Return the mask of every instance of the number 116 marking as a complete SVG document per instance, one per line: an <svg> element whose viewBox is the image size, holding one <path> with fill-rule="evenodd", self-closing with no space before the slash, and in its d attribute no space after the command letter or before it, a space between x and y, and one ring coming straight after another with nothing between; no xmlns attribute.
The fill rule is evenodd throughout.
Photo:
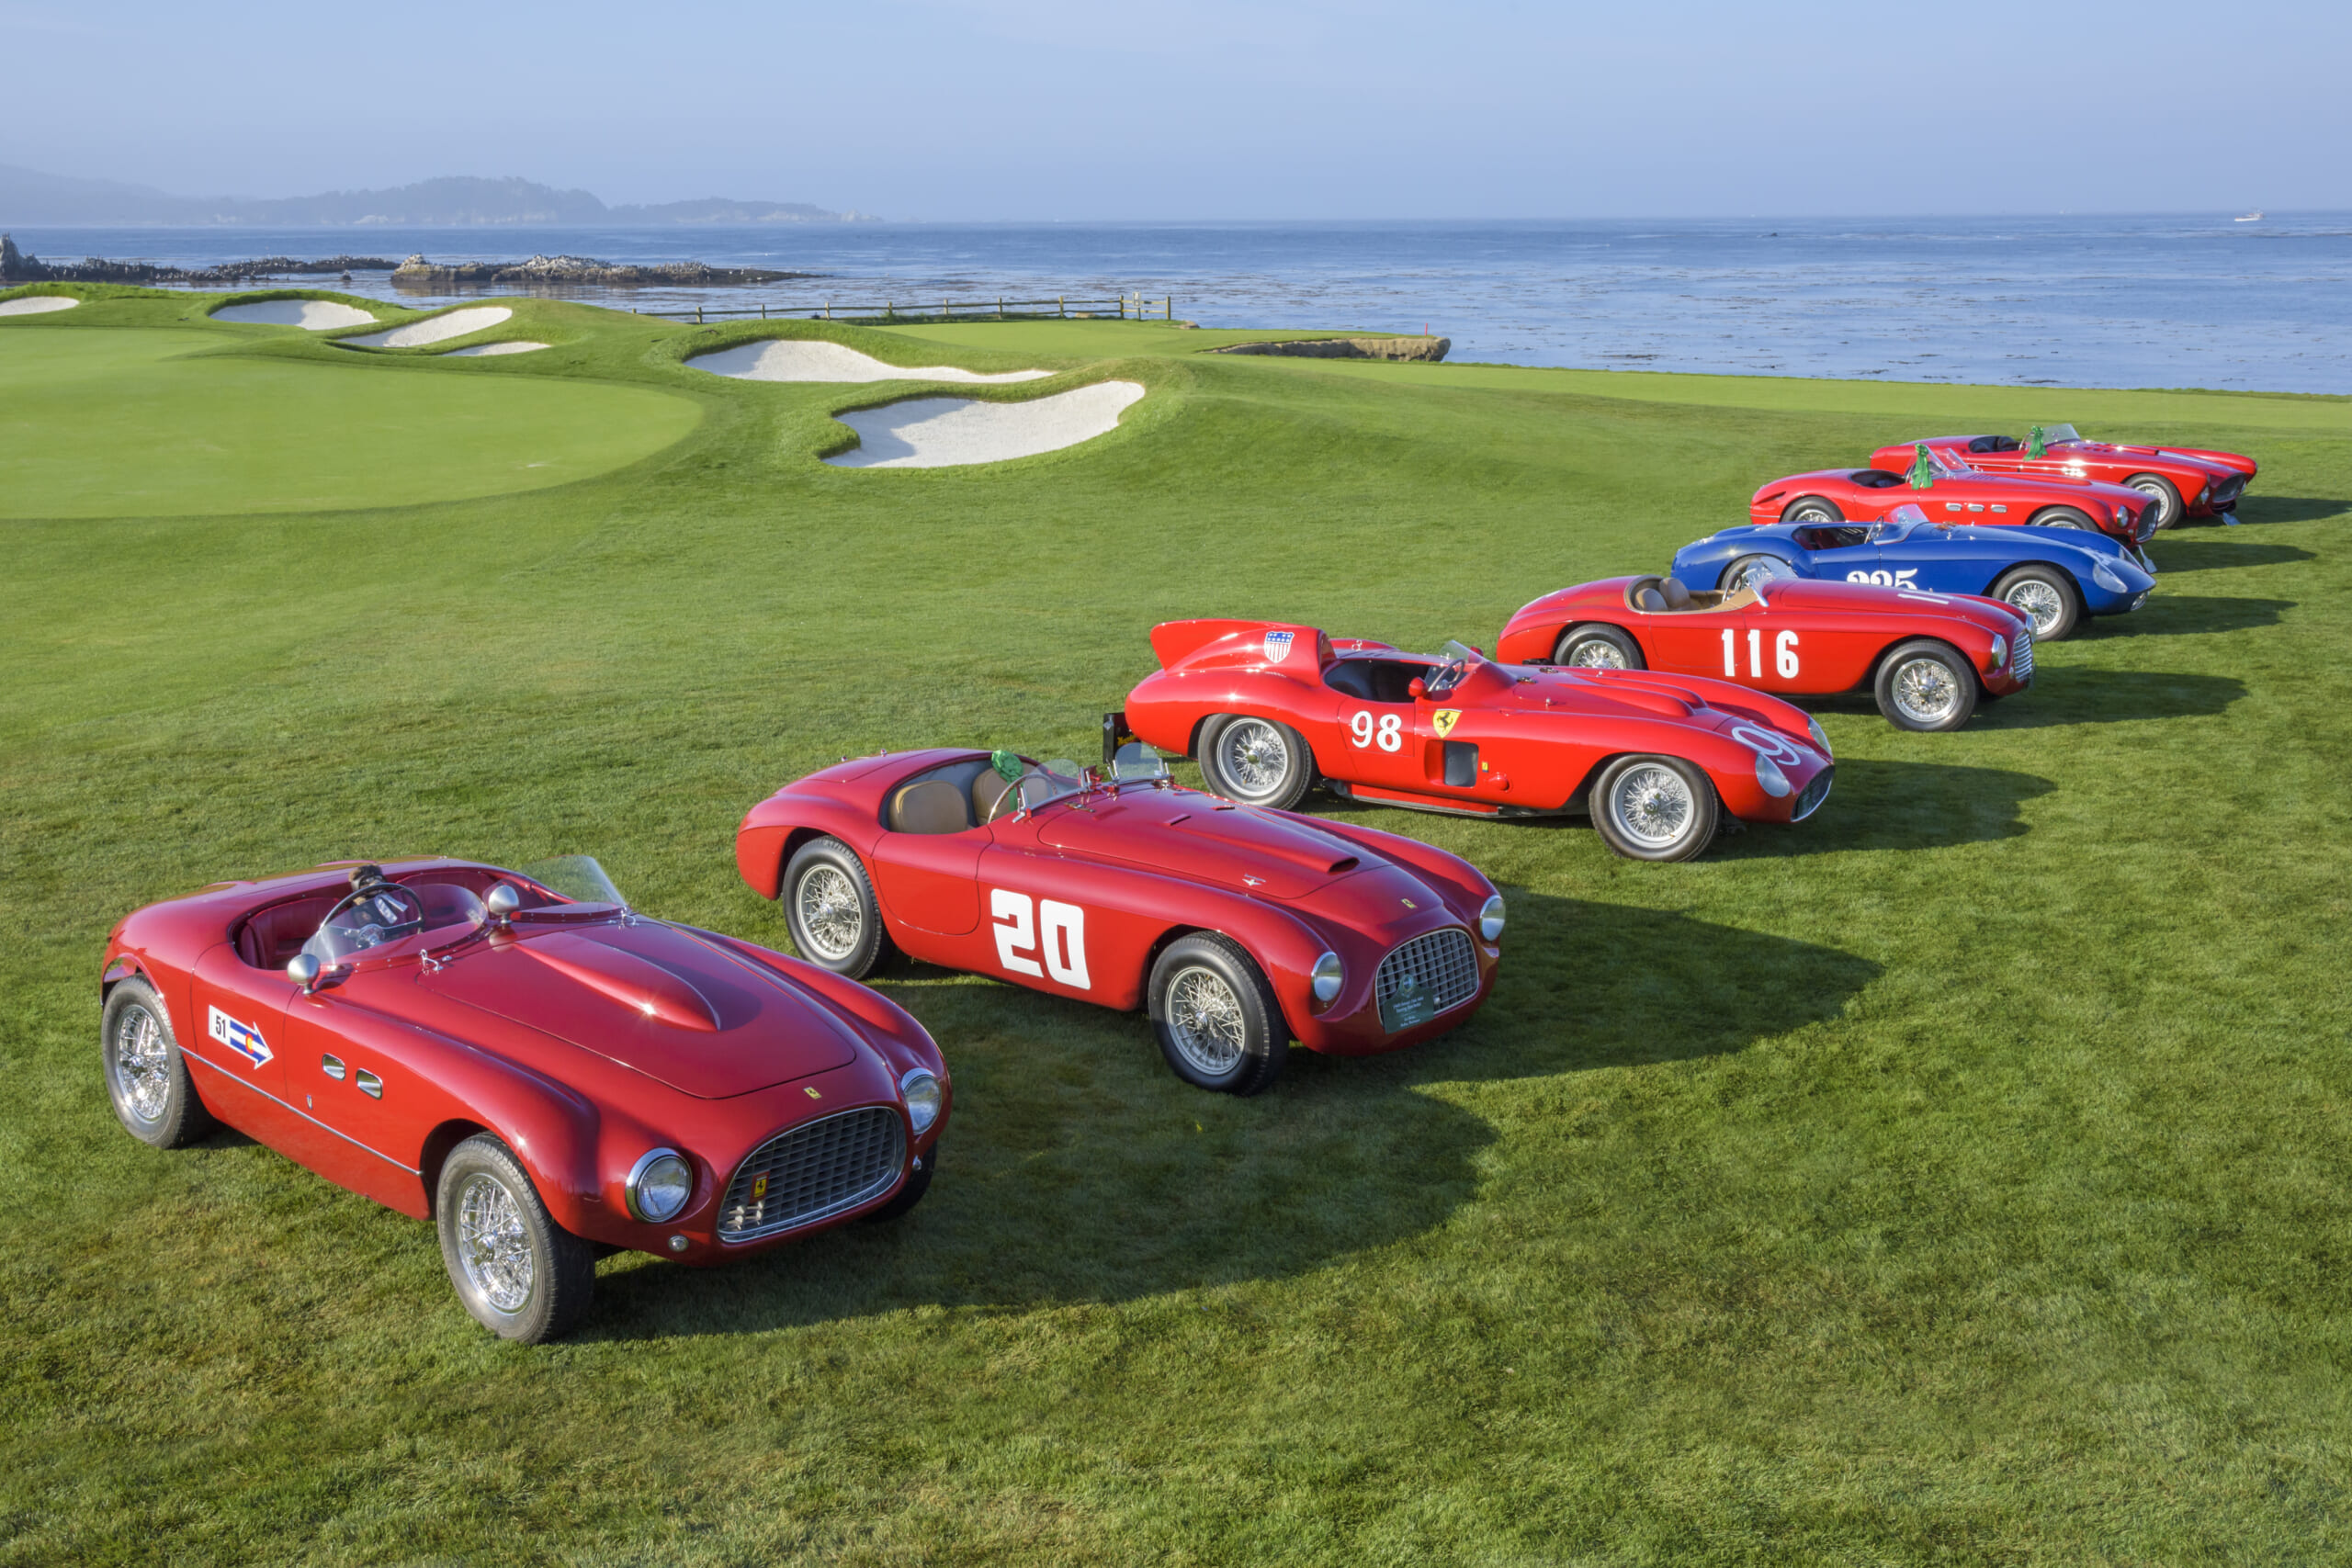
<svg viewBox="0 0 2352 1568"><path fill-rule="evenodd" d="M1776 674L1781 678L1792 679L1800 675L1799 634L1792 630L1781 630L1775 637L1773 652ZM1722 630L1724 673L1726 678L1738 678L1736 633L1732 627ZM1750 678L1761 679L1763 674L1762 632L1758 628L1750 628L1747 635Z"/></svg>

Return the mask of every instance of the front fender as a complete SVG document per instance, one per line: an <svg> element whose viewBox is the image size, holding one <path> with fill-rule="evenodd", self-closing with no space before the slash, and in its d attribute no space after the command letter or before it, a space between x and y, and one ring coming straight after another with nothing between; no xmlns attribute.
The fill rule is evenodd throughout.
<svg viewBox="0 0 2352 1568"><path fill-rule="evenodd" d="M869 854L880 823L833 796L797 792L788 788L762 800L748 812L739 827L735 842L736 862L741 878L764 899L778 897L785 863L802 840L820 834L840 838L864 855Z"/></svg>

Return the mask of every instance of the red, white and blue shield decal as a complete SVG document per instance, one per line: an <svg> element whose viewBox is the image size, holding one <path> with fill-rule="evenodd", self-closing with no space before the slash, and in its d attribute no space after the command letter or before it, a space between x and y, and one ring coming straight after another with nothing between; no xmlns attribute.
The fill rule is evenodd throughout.
<svg viewBox="0 0 2352 1568"><path fill-rule="evenodd" d="M1264 633L1262 647L1266 659L1271 662L1280 662L1285 660L1290 651L1295 634L1288 629Z"/></svg>

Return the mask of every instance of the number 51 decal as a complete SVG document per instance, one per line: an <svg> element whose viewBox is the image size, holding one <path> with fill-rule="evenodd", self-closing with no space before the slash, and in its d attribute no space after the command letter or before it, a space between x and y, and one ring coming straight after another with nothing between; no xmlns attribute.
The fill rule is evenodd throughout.
<svg viewBox="0 0 2352 1568"><path fill-rule="evenodd" d="M990 908L996 944L1001 966L1009 972L1046 977L1080 990L1091 989L1084 943L1084 910L1077 906L1048 899L1036 901L1034 922L1032 898L1016 891L999 888L990 891ZM1043 966L1035 957L1023 956L1038 947L1042 936Z"/></svg>
<svg viewBox="0 0 2352 1568"><path fill-rule="evenodd" d="M1800 674L1799 635L1795 630L1781 630L1776 636L1773 651L1776 672L1781 678L1792 679ZM1763 671L1762 631L1752 627L1747 637L1750 678L1761 679ZM1736 631L1726 627L1721 633L1723 643L1724 673L1726 678L1737 678Z"/></svg>

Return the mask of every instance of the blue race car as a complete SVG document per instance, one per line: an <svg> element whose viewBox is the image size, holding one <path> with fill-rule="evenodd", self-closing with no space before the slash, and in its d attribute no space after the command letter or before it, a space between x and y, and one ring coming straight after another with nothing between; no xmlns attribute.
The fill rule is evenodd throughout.
<svg viewBox="0 0 2352 1568"><path fill-rule="evenodd" d="M2139 608L2154 587L2154 576L2132 559L2124 544L2098 532L2071 528L1971 525L1931 521L1917 505L1905 504L1877 524L1795 522L1729 527L1683 547L1673 557L1672 576L1692 590L1718 588L1729 593L1777 577L1850 581L1995 597L2031 618L2038 642L2069 636L2081 616L2121 614Z"/></svg>

